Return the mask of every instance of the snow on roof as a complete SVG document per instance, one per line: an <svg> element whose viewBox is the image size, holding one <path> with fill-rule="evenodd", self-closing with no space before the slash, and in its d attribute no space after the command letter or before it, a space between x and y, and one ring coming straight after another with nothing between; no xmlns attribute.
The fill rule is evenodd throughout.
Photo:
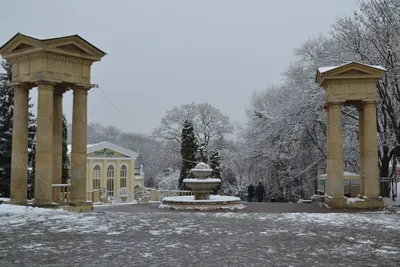
<svg viewBox="0 0 400 267"><path fill-rule="evenodd" d="M359 174L349 172L345 171L343 171L343 176L346 177L359 177ZM326 174L322 174L317 177L321 178L327 178L327 174L325 173Z"/></svg>
<svg viewBox="0 0 400 267"><path fill-rule="evenodd" d="M72 149L72 145L70 144L68 144L67 147L67 154L69 155L71 153ZM88 148L95 145L97 144L88 144L87 147Z"/></svg>
<svg viewBox="0 0 400 267"><path fill-rule="evenodd" d="M103 142L92 144L88 144L87 147L87 152L88 154L97 151L105 149L109 149L117 152L130 157L134 159L134 161L137 157L138 155L139 154L133 151L117 145L106 141L103 141ZM71 145L68 145L67 150L68 148L68 152L66 153L70 154L71 152Z"/></svg>
<svg viewBox="0 0 400 267"><path fill-rule="evenodd" d="M386 71L386 69L378 65L370 65L357 62L353 62L348 62L337 66L333 66L323 67L318 68L319 73L321 73L321 74L332 70L340 67L354 63L361 65L367 66L373 68L381 70Z"/></svg>

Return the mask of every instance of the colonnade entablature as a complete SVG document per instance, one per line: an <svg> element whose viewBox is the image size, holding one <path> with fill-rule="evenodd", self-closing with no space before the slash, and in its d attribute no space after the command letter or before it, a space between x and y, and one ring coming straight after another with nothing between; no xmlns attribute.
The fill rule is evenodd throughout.
<svg viewBox="0 0 400 267"><path fill-rule="evenodd" d="M63 93L71 89L73 94L72 135L71 168L71 202L75 205L86 205L86 185L87 111L87 95L89 90L95 86L91 82L91 67L94 62L99 61L107 54L77 35L46 39L39 39L18 33L0 48L0 55L12 63L12 80L11 85L14 91L13 137L12 143L11 180L11 202L18 204L27 204L28 141L28 108L29 90L34 87L38 87L35 174L35 204L39 206L52 205L52 184L61 184L62 156L62 116L63 112L62 103Z"/></svg>

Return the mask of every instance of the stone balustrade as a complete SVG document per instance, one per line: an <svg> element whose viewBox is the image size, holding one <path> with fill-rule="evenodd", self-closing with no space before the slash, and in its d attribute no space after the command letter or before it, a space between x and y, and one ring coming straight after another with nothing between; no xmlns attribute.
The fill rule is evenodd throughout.
<svg viewBox="0 0 400 267"><path fill-rule="evenodd" d="M53 203L57 203L57 204L65 206L70 204L70 197L72 184L52 184L52 199Z"/></svg>
<svg viewBox="0 0 400 267"><path fill-rule="evenodd" d="M161 200L165 197L180 196L188 196L193 195L193 193L192 191L184 190L159 190L153 189L151 192L150 202L151 201L163 201Z"/></svg>

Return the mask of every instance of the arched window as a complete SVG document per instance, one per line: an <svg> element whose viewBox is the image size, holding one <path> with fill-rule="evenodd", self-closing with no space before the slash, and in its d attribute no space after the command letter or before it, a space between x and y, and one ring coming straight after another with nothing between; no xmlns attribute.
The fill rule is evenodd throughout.
<svg viewBox="0 0 400 267"><path fill-rule="evenodd" d="M93 170L93 189L99 189L101 184L101 169L99 165L96 165Z"/></svg>
<svg viewBox="0 0 400 267"><path fill-rule="evenodd" d="M122 165L120 171L120 185L121 189L123 187L127 187L127 167L124 165Z"/></svg>
<svg viewBox="0 0 400 267"><path fill-rule="evenodd" d="M107 169L107 196L113 197L114 195L114 182L115 178L114 173L114 167L113 165L109 165Z"/></svg>

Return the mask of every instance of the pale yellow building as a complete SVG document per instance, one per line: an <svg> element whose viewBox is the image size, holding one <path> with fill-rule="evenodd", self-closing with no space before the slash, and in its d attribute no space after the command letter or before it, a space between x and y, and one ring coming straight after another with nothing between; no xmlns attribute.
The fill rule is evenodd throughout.
<svg viewBox="0 0 400 267"><path fill-rule="evenodd" d="M144 188L144 174L141 167L140 169L135 169L135 161L138 155L136 152L129 150L117 145L105 141L97 144L89 144L87 147L87 177L86 190L89 191L93 189L97 189L104 188L107 196L113 198L119 189L125 187L133 194L143 188ZM68 154L70 154L71 147L68 145Z"/></svg>

